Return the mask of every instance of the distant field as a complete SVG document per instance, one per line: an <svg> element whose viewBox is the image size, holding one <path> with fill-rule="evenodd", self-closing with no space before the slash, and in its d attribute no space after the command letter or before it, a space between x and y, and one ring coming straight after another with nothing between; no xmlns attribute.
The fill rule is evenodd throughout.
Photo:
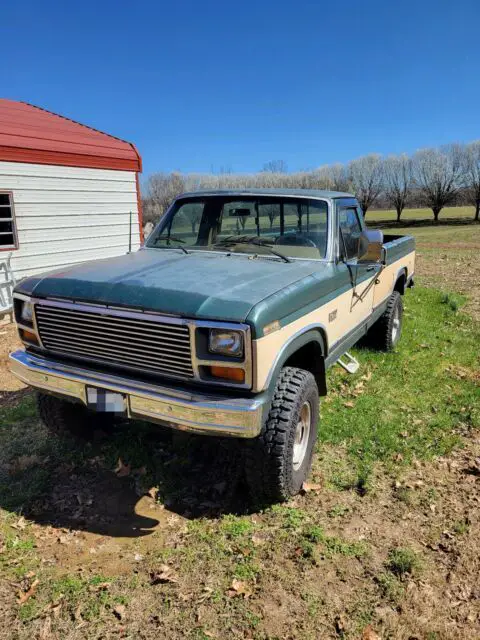
<svg viewBox="0 0 480 640"><path fill-rule="evenodd" d="M414 226L403 225L397 226L380 219L372 224L381 228L385 222L384 233L398 233L404 235L413 235L416 239L416 272L420 277L420 284L434 287L443 291L454 291L465 295L467 299L465 310L478 320L480 316L480 266L478 259L480 248L480 224L465 219L444 224L440 221L438 225L426 223ZM449 211L462 210L453 208Z"/></svg>
<svg viewBox="0 0 480 640"><path fill-rule="evenodd" d="M473 206L465 206L461 207L447 207L441 211L439 220L450 218L469 218L473 219L475 210ZM423 208L417 209L405 209L402 214L401 221L406 220L422 219L433 220L433 214L431 209ZM368 210L366 220L370 223L374 221L386 221L390 222L396 220L396 212L393 210Z"/></svg>

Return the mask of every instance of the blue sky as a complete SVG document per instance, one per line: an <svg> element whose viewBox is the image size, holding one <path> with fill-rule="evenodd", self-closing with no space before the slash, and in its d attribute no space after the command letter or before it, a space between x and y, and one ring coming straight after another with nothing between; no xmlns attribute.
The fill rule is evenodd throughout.
<svg viewBox="0 0 480 640"><path fill-rule="evenodd" d="M103 0L68 3L32 0L3 3L0 45L0 86L3 97L28 101L136 143L144 161L144 176L155 171L218 171L223 167L238 172L259 170L269 159L285 159L290 170L308 169L336 161L344 162L369 152L390 153L411 152L421 147L480 138L480 0L337 0L333 2L298 0L233 0L116 2Z"/></svg>

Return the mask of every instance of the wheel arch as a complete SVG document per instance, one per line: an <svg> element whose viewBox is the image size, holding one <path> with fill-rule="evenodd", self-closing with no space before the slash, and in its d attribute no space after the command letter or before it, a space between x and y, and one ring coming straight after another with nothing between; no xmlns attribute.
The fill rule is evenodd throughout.
<svg viewBox="0 0 480 640"><path fill-rule="evenodd" d="M290 366L304 369L311 372L314 376L319 390L321 396L327 395L325 358L328 354L328 340L326 331L324 325L316 325L305 328L300 334L295 335L287 342L286 342L278 354L270 370L266 385L271 392L274 389L278 375L283 367Z"/></svg>
<svg viewBox="0 0 480 640"><path fill-rule="evenodd" d="M393 291L398 291L402 297L405 293L407 283L407 267L401 267L397 272L394 286Z"/></svg>

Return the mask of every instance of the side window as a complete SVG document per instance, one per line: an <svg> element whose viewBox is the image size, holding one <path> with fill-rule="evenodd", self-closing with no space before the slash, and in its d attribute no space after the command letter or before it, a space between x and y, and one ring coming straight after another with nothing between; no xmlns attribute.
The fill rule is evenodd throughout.
<svg viewBox="0 0 480 640"><path fill-rule="evenodd" d="M0 249L17 248L16 237L16 229L12 194L8 192L0 192Z"/></svg>
<svg viewBox="0 0 480 640"><path fill-rule="evenodd" d="M356 208L352 207L350 208L342 208L339 212L339 218L340 236L339 240L340 250L340 254L344 256L347 260L352 259L358 256L358 244L362 229Z"/></svg>

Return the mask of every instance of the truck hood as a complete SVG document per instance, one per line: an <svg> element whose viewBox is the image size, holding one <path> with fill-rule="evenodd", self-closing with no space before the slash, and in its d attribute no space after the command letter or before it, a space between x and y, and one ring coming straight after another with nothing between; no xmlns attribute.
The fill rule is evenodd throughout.
<svg viewBox="0 0 480 640"><path fill-rule="evenodd" d="M270 296L321 269L319 261L296 261L288 263L282 261L248 257L244 255L193 252L188 255L172 250L145 249L135 253L108 259L95 261L33 277L24 281L17 286L17 291L40 297L56 297L109 305L133 307L187 317L243 322L255 305Z"/></svg>

